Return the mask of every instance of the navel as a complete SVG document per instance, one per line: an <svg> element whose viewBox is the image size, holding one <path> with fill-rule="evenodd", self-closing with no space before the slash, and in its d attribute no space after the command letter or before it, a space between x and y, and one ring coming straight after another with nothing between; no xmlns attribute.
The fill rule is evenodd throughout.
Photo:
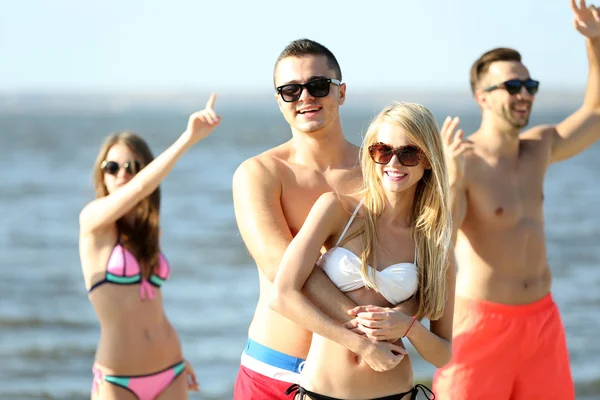
<svg viewBox="0 0 600 400"><path fill-rule="evenodd" d="M498 207L495 211L495 215L498 216L502 215L504 211L502 207Z"/></svg>

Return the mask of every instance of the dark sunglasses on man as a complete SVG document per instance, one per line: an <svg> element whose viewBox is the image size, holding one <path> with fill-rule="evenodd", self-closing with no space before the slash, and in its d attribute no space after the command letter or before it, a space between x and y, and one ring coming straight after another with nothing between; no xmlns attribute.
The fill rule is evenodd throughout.
<svg viewBox="0 0 600 400"><path fill-rule="evenodd" d="M484 90L486 92L490 92L497 89L504 89L511 95L515 95L521 92L524 85L528 93L532 96L536 94L539 88L540 82L529 78L525 80L512 79L493 86L489 87Z"/></svg>
<svg viewBox="0 0 600 400"><path fill-rule="evenodd" d="M333 84L338 86L342 83L338 79L328 78L319 78L304 84L288 84L277 87L276 89L284 102L292 102L296 101L300 98L304 87L308 91L311 96L318 98L326 97L330 91L330 85Z"/></svg>

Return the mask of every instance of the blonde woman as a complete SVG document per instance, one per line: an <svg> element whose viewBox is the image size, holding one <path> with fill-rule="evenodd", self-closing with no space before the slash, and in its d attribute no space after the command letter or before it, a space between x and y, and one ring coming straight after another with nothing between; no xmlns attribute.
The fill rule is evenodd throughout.
<svg viewBox="0 0 600 400"><path fill-rule="evenodd" d="M89 299L99 319L101 333L93 368L92 399L153 400L158 399L187 400L187 390L198 390L195 375L190 365L183 359L181 345L176 332L166 317L160 288L170 275L171 267L159 248L160 184L178 160L188 149L211 133L220 122L213 109L215 95L211 95L205 109L190 116L187 128L173 144L155 159L145 141L138 135L128 132L114 133L107 138L98 155L94 168L95 199L85 206L80 215L80 235L79 244L83 275Z"/></svg>
<svg viewBox="0 0 600 400"><path fill-rule="evenodd" d="M311 348L301 374L301 385L292 385L288 392L315 400L368 399L415 399L420 389L428 396L432 391L421 385L414 386L411 362L399 338L408 338L423 358L438 368L450 361L455 272L451 250L451 215L449 207L447 175L442 140L433 116L425 107L415 104L397 103L384 109L372 122L364 138L361 153L361 165L363 173L363 190L353 197L326 193L316 202L301 229L285 252L275 281L276 293L270 307L284 316L314 332ZM323 269L335 285L360 306L364 306L352 330L340 325L317 308L302 293L303 286L315 265ZM415 316L405 315L391 308L413 296L418 303L418 311ZM376 308L388 325L387 336L377 336L377 324L371 308ZM430 331L418 321L424 317L431 319ZM402 332L391 338L388 332Z"/></svg>

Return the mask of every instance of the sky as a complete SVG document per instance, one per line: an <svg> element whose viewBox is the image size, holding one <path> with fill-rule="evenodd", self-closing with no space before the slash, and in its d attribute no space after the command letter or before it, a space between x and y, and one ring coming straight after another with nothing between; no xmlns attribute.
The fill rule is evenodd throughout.
<svg viewBox="0 0 600 400"><path fill-rule="evenodd" d="M467 89L470 66L477 57L489 49L500 46L514 47L521 52L533 78L540 80L543 88L584 90L587 74L585 39L573 27L569 0L483 0L307 1L267 0L261 1L205 0L0 0L0 93L39 92L110 92L199 90L216 90L223 89L249 91L272 87L273 65L279 53L291 40L306 37L324 44L337 56L348 88L371 89L409 88L416 89Z"/></svg>

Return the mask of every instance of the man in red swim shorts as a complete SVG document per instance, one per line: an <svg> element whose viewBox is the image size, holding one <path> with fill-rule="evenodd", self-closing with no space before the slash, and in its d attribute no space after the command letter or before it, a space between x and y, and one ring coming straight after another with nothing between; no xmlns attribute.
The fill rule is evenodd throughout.
<svg viewBox="0 0 600 400"><path fill-rule="evenodd" d="M558 310L550 295L551 277L546 255L543 210L543 180L549 164L577 155L600 138L600 16L597 9L571 0L576 28L586 39L590 70L583 106L557 125L536 126L522 133L528 122L532 104L539 85L522 63L520 54L513 49L499 48L483 54L471 68L471 84L474 95L482 111L481 127L469 137L470 148L461 154L459 146L448 145L446 149L452 190L451 197L456 230L455 247L458 267L453 335L453 358L448 365L438 370L434 378L433 390L438 400L466 400L575 399L564 330ZM446 144L452 143L454 138L446 137ZM446 124L457 124L447 119Z"/></svg>

